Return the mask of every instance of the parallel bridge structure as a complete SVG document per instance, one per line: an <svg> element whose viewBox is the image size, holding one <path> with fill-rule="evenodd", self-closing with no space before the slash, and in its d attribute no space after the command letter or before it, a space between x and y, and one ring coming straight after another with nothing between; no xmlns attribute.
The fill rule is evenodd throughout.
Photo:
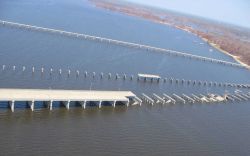
<svg viewBox="0 0 250 156"><path fill-rule="evenodd" d="M237 67L245 68L246 66L236 63L226 61L207 57L196 55L191 54L183 52L167 49L146 45L135 43L123 41L112 39L101 37L90 35L79 33L72 32L61 30L48 28L30 25L12 22L1 20L0 21L0 26L4 26L13 28L17 28L27 30L43 32L60 35L72 37L82 39L95 41L124 46L131 48L135 48L149 51L158 52L159 52L175 56L179 56L196 60L205 61L219 64L232 66Z"/></svg>

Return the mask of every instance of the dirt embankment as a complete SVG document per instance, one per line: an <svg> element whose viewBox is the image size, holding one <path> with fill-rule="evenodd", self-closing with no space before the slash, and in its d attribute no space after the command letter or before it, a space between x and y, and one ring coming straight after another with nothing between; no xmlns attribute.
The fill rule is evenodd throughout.
<svg viewBox="0 0 250 156"><path fill-rule="evenodd" d="M250 65L250 30L243 28L228 25L220 23L199 18L191 16L175 13L174 12L158 10L144 6L121 2L122 1L98 0L88 0L92 3L97 7L126 14L128 15L140 17L149 20L163 24L172 26L178 29L190 32L198 36L216 48L225 53L231 56L240 63L247 66L249 69Z"/></svg>

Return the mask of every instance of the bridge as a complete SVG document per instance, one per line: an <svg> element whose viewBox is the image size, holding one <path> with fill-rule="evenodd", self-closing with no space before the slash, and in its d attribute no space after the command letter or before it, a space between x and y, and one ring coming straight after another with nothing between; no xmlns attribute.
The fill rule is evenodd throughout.
<svg viewBox="0 0 250 156"><path fill-rule="evenodd" d="M114 107L116 107L117 102L118 103L126 106L133 105L149 104L153 106L155 104L163 104L161 105L170 104L189 104L199 103L197 104L206 103L217 103L249 101L250 99L250 92L245 92L238 90L233 93L225 93L221 95L215 93L201 94L195 94L193 93L188 95L186 94L169 94L163 93L162 95L154 93L153 92L152 96L144 94L143 92L140 98L130 91L109 91L75 90L62 90L40 89L10 89L2 88L0 91L0 102L7 102L12 112L14 112L15 108L15 102L25 102L33 112L34 111L36 102L41 102L45 105L52 111L54 102L58 102L63 105L68 109L70 108L71 102L75 102L81 105L84 110L86 107L87 103L93 103L100 108L101 108L104 103L108 103Z"/></svg>
<svg viewBox="0 0 250 156"><path fill-rule="evenodd" d="M118 45L127 47L131 48L135 48L145 50L147 51L158 52L174 56L178 56L186 58L188 58L196 60L205 61L219 64L245 68L245 66L240 64L226 61L207 57L181 52L173 50L155 47L152 46L123 41L117 40L101 37L78 33L60 30L42 27L12 22L1 20L0 21L0 26L4 26L13 28L17 28L27 30L43 32L54 34L78 38L80 39L91 40L101 42Z"/></svg>
<svg viewBox="0 0 250 156"><path fill-rule="evenodd" d="M194 93L190 95L183 94L179 95L176 94L168 95L165 93L163 93L163 96L158 94L158 95L154 93L152 96L152 97L143 93L142 95L142 99L144 103L150 104L153 105L158 103L161 104L174 104L178 103L181 104L185 104L190 103L188 104L200 103L198 104L205 103L219 103L232 102L237 101L235 102L245 101L249 101L250 99L250 92L247 93L245 92L240 91L236 93L226 93L222 95L209 93L205 95L202 94L196 95Z"/></svg>
<svg viewBox="0 0 250 156"><path fill-rule="evenodd" d="M91 77L94 79L97 78L103 79L106 78L109 80L113 79L118 80L118 79L127 80L131 81L135 79L133 74L128 75L130 74L122 73L123 74L117 73L109 73L99 72L101 73L93 72L89 72L85 70L84 72L79 69L71 69L63 70L62 68L56 69L52 67L51 68L39 67L32 66L30 67L25 66L7 65L3 64L5 65L2 65L2 69L0 71L6 71L19 72L21 71L22 73L30 71L34 77L35 72L36 73L40 73L42 77L47 71L47 74L51 77L56 74L60 76L62 76L66 74L68 78L74 76L77 78L84 77L84 78ZM163 77L159 75L146 74L138 73L137 76L137 82L141 81L147 82L149 79L151 83L155 81L159 84L163 82L164 83L176 84L185 85L185 84L189 86L192 85L194 86L197 85L201 87L213 86L224 87L245 88L246 88L250 89L250 84L242 84L223 82L225 83L208 81L196 80L189 80L181 79L170 77L169 78Z"/></svg>
<svg viewBox="0 0 250 156"><path fill-rule="evenodd" d="M130 100L137 99L135 95L130 91L103 91L81 90L61 90L41 89L0 89L0 101L3 102L8 102L12 112L14 112L15 107L15 103L16 101L21 102L25 102L29 105L31 110L33 111L35 106L35 102L39 102L38 101L46 103L49 109L52 110L53 106L53 102L57 101L63 103L68 110L70 107L70 102L79 102L83 108L85 108L88 101L89 102L96 102L100 109L101 107L103 102L108 102L112 103L113 107L115 107L117 102L121 102L127 105L127 107L130 101Z"/></svg>

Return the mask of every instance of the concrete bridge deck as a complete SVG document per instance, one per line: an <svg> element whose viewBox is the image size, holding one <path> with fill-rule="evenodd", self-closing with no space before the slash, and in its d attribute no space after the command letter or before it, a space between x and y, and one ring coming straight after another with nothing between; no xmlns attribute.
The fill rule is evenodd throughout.
<svg viewBox="0 0 250 156"><path fill-rule="evenodd" d="M103 91L81 90L60 90L40 89L0 89L0 101L5 101L9 102L11 110L14 111L14 107L15 101L22 101L30 103L30 107L33 111L34 107L34 102L37 101L49 102L49 106L51 110L52 108L53 101L58 101L67 103L65 105L68 109L70 101L83 102L83 106L85 109L86 103L87 101L99 102L99 106L100 108L103 101L112 102L115 107L115 103L119 101L120 102L124 102L128 105L129 100L134 98L137 96L130 91Z"/></svg>

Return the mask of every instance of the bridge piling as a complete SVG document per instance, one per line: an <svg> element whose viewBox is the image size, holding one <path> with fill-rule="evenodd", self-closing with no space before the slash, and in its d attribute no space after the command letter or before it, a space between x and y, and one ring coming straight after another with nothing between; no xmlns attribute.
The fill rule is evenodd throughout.
<svg viewBox="0 0 250 156"><path fill-rule="evenodd" d="M207 85L207 81L204 81L203 84L205 87Z"/></svg>
<svg viewBox="0 0 250 156"><path fill-rule="evenodd" d="M134 76L132 74L130 77L131 82L132 81Z"/></svg>
<svg viewBox="0 0 250 156"><path fill-rule="evenodd" d="M24 65L22 68L23 73L26 69L26 67Z"/></svg>
<svg viewBox="0 0 250 156"><path fill-rule="evenodd" d="M68 69L68 77L70 77L71 71L72 70Z"/></svg>
<svg viewBox="0 0 250 156"><path fill-rule="evenodd" d="M217 86L217 82L214 82L214 86Z"/></svg>
<svg viewBox="0 0 250 156"><path fill-rule="evenodd" d="M48 106L50 110L50 112L53 108L53 102L54 101L50 100Z"/></svg>
<svg viewBox="0 0 250 156"><path fill-rule="evenodd" d="M126 80L126 74L123 74L123 80Z"/></svg>
<svg viewBox="0 0 250 156"><path fill-rule="evenodd" d="M53 72L53 68L51 68L50 70L50 74L51 76Z"/></svg>
<svg viewBox="0 0 250 156"><path fill-rule="evenodd" d="M157 78L157 83L159 83L161 79L162 78Z"/></svg>
<svg viewBox="0 0 250 156"><path fill-rule="evenodd" d="M76 77L79 77L80 73L79 70L76 70Z"/></svg>
<svg viewBox="0 0 250 156"><path fill-rule="evenodd" d="M170 78L170 82L172 85L173 82L173 78Z"/></svg>
<svg viewBox="0 0 250 156"><path fill-rule="evenodd" d="M36 72L35 71L35 67L33 65L32 69L32 73Z"/></svg>
<svg viewBox="0 0 250 156"><path fill-rule="evenodd" d="M212 82L210 80L209 85L210 86L212 86Z"/></svg>
<svg viewBox="0 0 250 156"><path fill-rule="evenodd" d="M128 107L129 107L129 101L127 101L125 105Z"/></svg>
<svg viewBox="0 0 250 156"><path fill-rule="evenodd" d="M102 80L104 75L102 71L100 74L100 77Z"/></svg>
<svg viewBox="0 0 250 156"><path fill-rule="evenodd" d="M4 71L6 66L7 65L2 65L2 70Z"/></svg>
<svg viewBox="0 0 250 156"><path fill-rule="evenodd" d="M30 107L31 111L34 111L34 102L35 104L34 100L30 101L29 100L28 104Z"/></svg>
<svg viewBox="0 0 250 156"><path fill-rule="evenodd" d="M200 81L199 80L198 85L201 85L202 83L202 81Z"/></svg>
<svg viewBox="0 0 250 156"><path fill-rule="evenodd" d="M182 86L185 82L185 81L183 78L181 82L182 82Z"/></svg>
<svg viewBox="0 0 250 156"><path fill-rule="evenodd" d="M179 82L179 79L176 79L176 84L180 83Z"/></svg>
<svg viewBox="0 0 250 156"><path fill-rule="evenodd" d="M70 102L71 102L69 99L68 101L64 101L62 102L66 109L69 110L70 106Z"/></svg>
<svg viewBox="0 0 250 156"><path fill-rule="evenodd" d="M9 106L12 112L14 112L15 106L15 101L13 100L11 101L9 101Z"/></svg>
<svg viewBox="0 0 250 156"><path fill-rule="evenodd" d="M165 84L167 82L167 78L164 78L163 81Z"/></svg>
<svg viewBox="0 0 250 156"><path fill-rule="evenodd" d="M86 105L87 101L85 100L83 103L82 107L84 108L82 109L86 109Z"/></svg>
<svg viewBox="0 0 250 156"><path fill-rule="evenodd" d="M119 77L119 76L116 72L116 76L115 79L118 79Z"/></svg>
<svg viewBox="0 0 250 156"><path fill-rule="evenodd" d="M115 109L116 106L116 102L118 101L113 101L113 106Z"/></svg>

